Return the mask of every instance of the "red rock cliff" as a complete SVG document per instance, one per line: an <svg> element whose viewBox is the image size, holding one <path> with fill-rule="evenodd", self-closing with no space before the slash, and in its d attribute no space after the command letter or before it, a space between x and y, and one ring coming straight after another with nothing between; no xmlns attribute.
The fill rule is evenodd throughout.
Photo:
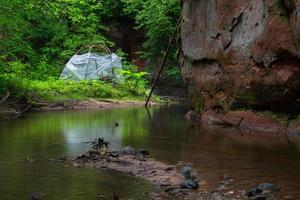
<svg viewBox="0 0 300 200"><path fill-rule="evenodd" d="M190 99L197 112L205 110L229 110L243 108L300 113L300 0L183 0L182 14L183 18L182 25L182 55L180 61L182 65L183 78L189 89Z"/></svg>

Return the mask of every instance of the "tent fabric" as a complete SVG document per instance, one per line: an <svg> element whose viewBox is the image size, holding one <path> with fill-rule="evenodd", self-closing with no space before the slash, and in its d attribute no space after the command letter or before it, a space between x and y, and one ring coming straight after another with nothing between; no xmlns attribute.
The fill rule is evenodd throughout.
<svg viewBox="0 0 300 200"><path fill-rule="evenodd" d="M121 59L114 53L110 54L97 55L99 54L89 52L85 54L80 55L76 54L69 60L61 74L59 79L66 80L74 80L78 81L83 80L95 80L112 79L115 81L119 81L124 80L123 75L119 74L115 68L122 69Z"/></svg>

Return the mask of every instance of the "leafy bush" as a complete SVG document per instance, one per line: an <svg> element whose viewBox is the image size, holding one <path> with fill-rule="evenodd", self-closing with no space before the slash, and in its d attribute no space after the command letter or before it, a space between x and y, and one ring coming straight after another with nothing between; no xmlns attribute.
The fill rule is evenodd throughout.
<svg viewBox="0 0 300 200"><path fill-rule="evenodd" d="M0 92L4 93L4 90L14 91L15 96L22 96L29 97L33 96L39 100L44 101L53 101L71 99L76 99L99 98L110 99L114 98L121 99L143 99L145 96L145 92L142 90L137 90L133 91L126 85L121 84L115 85L106 82L98 81L86 81L76 82L71 80L67 81L63 80L52 80L44 81L24 79L21 81L11 81L13 80L17 80L10 77L11 82L5 81L7 83L7 87L2 87L3 90Z"/></svg>
<svg viewBox="0 0 300 200"><path fill-rule="evenodd" d="M129 70L118 70L120 74L124 75L125 80L124 81L123 86L133 93L139 95L137 94L147 95L148 89L147 91L147 86L148 82L146 79L142 78L149 73L145 72L140 72Z"/></svg>

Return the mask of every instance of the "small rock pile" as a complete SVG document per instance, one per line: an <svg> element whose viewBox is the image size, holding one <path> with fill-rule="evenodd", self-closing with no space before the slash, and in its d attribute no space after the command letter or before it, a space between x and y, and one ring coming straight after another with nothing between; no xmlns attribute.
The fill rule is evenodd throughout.
<svg viewBox="0 0 300 200"><path fill-rule="evenodd" d="M234 180L225 175L218 188L212 191L199 191L199 181L196 173L191 166L183 166L180 170L176 170L181 167L179 166L168 165L150 158L148 150L137 150L130 146L127 146L118 151L111 151L109 148L109 143L100 138L92 142L92 148L87 152L80 155L73 160L73 165L76 167L90 166L110 170L115 170L126 173L133 176L143 178L162 189L161 192L150 194L150 199L154 199L175 200L179 199L184 200L237 200L271 200L275 199L271 193L276 190L273 184L264 183L257 186L248 191L235 192L232 184Z"/></svg>
<svg viewBox="0 0 300 200"><path fill-rule="evenodd" d="M176 188L197 189L199 186L196 177L191 175L191 170L185 168L185 172L181 174L176 168L176 166L164 164L164 163L149 158L149 152L146 150L139 150L132 148L134 147L127 146L122 149L118 151L110 151L108 143L101 138L100 138L92 142L92 147L89 151L78 156L73 162L74 166L77 167L89 166L111 170L115 170L127 173L134 176L143 178L149 181L155 185L162 187L171 188Z"/></svg>

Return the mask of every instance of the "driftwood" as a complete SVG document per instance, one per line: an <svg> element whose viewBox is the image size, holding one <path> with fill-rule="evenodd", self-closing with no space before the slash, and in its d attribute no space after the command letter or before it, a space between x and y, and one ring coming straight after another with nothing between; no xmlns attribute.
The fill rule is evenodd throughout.
<svg viewBox="0 0 300 200"><path fill-rule="evenodd" d="M20 101L20 100L12 98L12 99L9 103L9 105L2 106L0 110L2 110L1 113L5 113L6 108L8 108L7 113L8 116L3 116L2 114L1 118L8 120L10 120L18 118L24 115L33 105L26 97L23 106ZM4 98L1 99L0 104L0 105L3 103L11 96L9 91L7 91L7 93ZM18 102L15 102L16 101Z"/></svg>
<svg viewBox="0 0 300 200"><path fill-rule="evenodd" d="M6 101L10 96L10 92L8 90L6 94L0 101L0 105Z"/></svg>
<svg viewBox="0 0 300 200"><path fill-rule="evenodd" d="M5 119L12 120L18 118L22 116L31 108L32 104L28 103L26 107L15 115L16 116L9 117Z"/></svg>

